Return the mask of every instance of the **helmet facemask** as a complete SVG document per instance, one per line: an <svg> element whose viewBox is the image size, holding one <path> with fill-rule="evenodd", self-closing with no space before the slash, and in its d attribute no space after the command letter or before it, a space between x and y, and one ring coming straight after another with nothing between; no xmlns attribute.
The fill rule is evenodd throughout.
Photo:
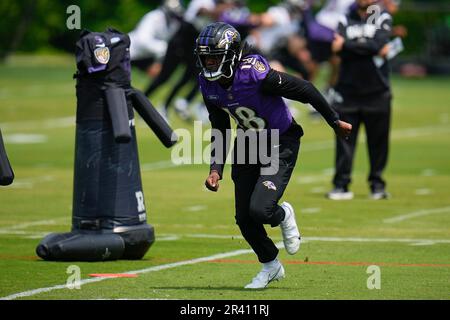
<svg viewBox="0 0 450 320"><path fill-rule="evenodd" d="M202 73L204 77L208 80L213 81L217 80L222 77L229 78L233 76L234 71L234 67L236 63L239 59L237 53L233 50L225 48L224 50L216 50L210 51L208 46L205 52L197 51L198 61L199 64L202 69ZM198 49L202 50L201 45Z"/></svg>

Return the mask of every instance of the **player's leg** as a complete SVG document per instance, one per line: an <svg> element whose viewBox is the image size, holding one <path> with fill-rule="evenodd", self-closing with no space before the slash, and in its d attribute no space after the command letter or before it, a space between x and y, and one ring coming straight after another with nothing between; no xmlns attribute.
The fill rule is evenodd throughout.
<svg viewBox="0 0 450 320"><path fill-rule="evenodd" d="M137 68L142 71L146 73L150 67L155 61L155 59L150 57L151 58L145 58L133 60L131 60L131 66Z"/></svg>
<svg viewBox="0 0 450 320"><path fill-rule="evenodd" d="M172 38L169 42L166 54L163 60L161 72L158 75L148 87L144 92L147 97L154 92L158 88L167 81L176 69L180 63L181 59L180 54L180 44L183 43L181 30L179 30Z"/></svg>
<svg viewBox="0 0 450 320"><path fill-rule="evenodd" d="M191 67L187 66L186 67L186 68L181 78L180 78L172 89L167 98L165 102L165 105L166 113L173 100L181 88L187 84L190 80L195 80L195 76L194 75L196 74ZM185 108L181 108L180 106L176 105L176 110L177 112L183 120L185 120L189 119L189 113L187 109L187 105Z"/></svg>
<svg viewBox="0 0 450 320"><path fill-rule="evenodd" d="M390 195L385 191L386 183L382 177L383 172L386 167L388 158L390 125L391 118L390 97L382 96L379 100L381 112L375 112L365 113L363 117L366 129L367 141L370 163L370 172L368 178L371 191L371 197L374 199L386 199Z"/></svg>
<svg viewBox="0 0 450 320"><path fill-rule="evenodd" d="M259 175L260 169L258 165L233 165L232 170L232 175L235 185L236 222L240 229L242 234L257 256L262 265L262 270L254 277L250 283L245 286L246 289L260 289L264 288L272 281L278 280L284 277L284 269L277 257L279 250L268 236L263 224L257 222L250 216L249 211L251 195Z"/></svg>
<svg viewBox="0 0 450 320"><path fill-rule="evenodd" d="M256 166L256 171L252 172L251 186L245 192L245 203L246 217L249 224L245 232L248 234L249 230L253 230L260 238L258 243L265 243L264 248L265 255L263 259L258 255L260 261L263 264L262 269L245 288L250 289L258 289L265 288L270 282L284 278L285 274L283 266L277 258L278 250L270 238L269 239L263 225L269 223L273 226L281 225L285 246L291 254L297 252L300 244L300 236L295 219L295 215L292 208L289 204L284 203L279 207L278 202L282 195L288 183L296 162L299 146L299 140L286 140L280 139L280 145L275 147L280 148L279 157L278 171L270 175L261 175L261 168ZM237 192L236 197L241 196ZM254 234L253 239L257 240ZM258 245L253 246L254 250Z"/></svg>
<svg viewBox="0 0 450 320"><path fill-rule="evenodd" d="M194 99L199 92L198 78L197 77L192 81L191 88L188 92L185 97L180 97L175 100L174 105L177 111L187 113L191 117L200 121L205 124L209 124L208 112L204 103L205 102L198 102L193 105L191 111L189 108Z"/></svg>
<svg viewBox="0 0 450 320"><path fill-rule="evenodd" d="M280 139L280 143L277 149L279 149L279 161L278 170L275 174L269 175L260 175L254 188L251 199L250 209L250 213L255 221L258 221L264 224L269 224L273 227L278 226L285 216L284 209L278 205L278 201L282 196L286 188L292 174L296 162L299 149L299 141L284 140Z"/></svg>
<svg viewBox="0 0 450 320"><path fill-rule="evenodd" d="M232 165L232 176L235 186L235 198L236 222L240 229L243 236L255 252L260 262L265 263L274 260L278 254L278 250L274 243L268 236L263 224L254 220L250 215L250 202L252 194L259 176L260 168L256 165Z"/></svg>
<svg viewBox="0 0 450 320"><path fill-rule="evenodd" d="M186 96L186 101L189 103L191 103L197 94L199 93L199 89L198 78L196 78L194 83L191 89Z"/></svg>
<svg viewBox="0 0 450 320"><path fill-rule="evenodd" d="M329 62L330 64L330 73L328 81L328 87L330 88L334 88L338 80L339 74L339 70L340 62L341 60L339 56L335 54L330 54Z"/></svg>
<svg viewBox="0 0 450 320"><path fill-rule="evenodd" d="M356 148L358 133L361 121L359 112L345 112L341 111L339 114L341 120L352 124L352 131L347 140L339 137L335 137L335 174L333 180L334 189L326 195L330 200L348 200L353 198L353 193L349 191L349 185L351 182L351 177L354 155Z"/></svg>
<svg viewBox="0 0 450 320"><path fill-rule="evenodd" d="M170 106L174 98L180 89L186 85L190 80L197 81L197 76L199 72L197 65L197 61L195 55L193 54L195 47L195 42L198 35L198 32L195 27L191 24L187 23L183 23L181 28L179 32L180 36L180 43L183 49L180 57L181 61L186 67L182 76L174 86L166 100L165 105L166 111ZM187 108L177 108L177 111L183 119L187 119L189 115Z"/></svg>
<svg viewBox="0 0 450 320"><path fill-rule="evenodd" d="M279 150L279 157L278 170L275 174L267 175L260 175L257 181L252 194L250 204L250 216L256 221L263 224L269 224L273 227L277 226L281 227L285 248L289 254L294 254L298 251L300 244L300 236L295 219L295 214L291 205L285 202L280 205L278 203L282 196L288 184L296 163L300 144L299 140L293 139L286 139L280 138L280 143L277 147Z"/></svg>

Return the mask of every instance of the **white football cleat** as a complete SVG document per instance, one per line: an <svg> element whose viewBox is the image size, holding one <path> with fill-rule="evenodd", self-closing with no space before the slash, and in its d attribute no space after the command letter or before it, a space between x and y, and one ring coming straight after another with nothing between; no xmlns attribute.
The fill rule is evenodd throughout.
<svg viewBox="0 0 450 320"><path fill-rule="evenodd" d="M299 250L300 246L301 238L297 225L295 218L295 213L293 208L288 202L283 202L280 206L284 209L285 213L285 219L280 223L280 227L282 232L283 240L286 251L291 255L295 254Z"/></svg>
<svg viewBox="0 0 450 320"><path fill-rule="evenodd" d="M379 190L375 190L371 192L370 197L371 199L376 200L388 199L390 198L390 194L383 189Z"/></svg>
<svg viewBox="0 0 450 320"><path fill-rule="evenodd" d="M157 109L158 112L167 123L167 124L171 124L170 123L167 110L166 111L165 107L161 106Z"/></svg>
<svg viewBox="0 0 450 320"><path fill-rule="evenodd" d="M331 200L351 200L355 197L354 196L353 192L351 192L344 188L336 188L326 194L326 197Z"/></svg>
<svg viewBox="0 0 450 320"><path fill-rule="evenodd" d="M202 125L209 125L210 121L209 120L209 114L205 105L204 104L199 102L194 106L194 110L196 119L197 120L202 122Z"/></svg>
<svg viewBox="0 0 450 320"><path fill-rule="evenodd" d="M246 289L262 289L266 287L269 283L273 281L277 281L285 277L285 272L283 267L281 263L279 262L278 261L277 265L269 269L270 268L263 267L263 268L249 284L244 287Z"/></svg>
<svg viewBox="0 0 450 320"><path fill-rule="evenodd" d="M180 99L182 98L175 100L174 106L175 110L182 120L189 120L190 118L190 114L188 109L189 105L189 104L186 99Z"/></svg>

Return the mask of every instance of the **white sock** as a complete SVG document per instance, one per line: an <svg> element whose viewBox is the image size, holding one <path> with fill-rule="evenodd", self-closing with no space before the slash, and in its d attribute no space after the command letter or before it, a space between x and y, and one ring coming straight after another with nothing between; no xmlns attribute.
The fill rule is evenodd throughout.
<svg viewBox="0 0 450 320"><path fill-rule="evenodd" d="M278 259L276 257L275 259L269 262L265 263L263 263L263 269L266 270L271 270L278 266L280 263Z"/></svg>
<svg viewBox="0 0 450 320"><path fill-rule="evenodd" d="M289 218L291 214L290 210L282 206L282 207L285 212L285 216L283 220L283 222L287 221Z"/></svg>

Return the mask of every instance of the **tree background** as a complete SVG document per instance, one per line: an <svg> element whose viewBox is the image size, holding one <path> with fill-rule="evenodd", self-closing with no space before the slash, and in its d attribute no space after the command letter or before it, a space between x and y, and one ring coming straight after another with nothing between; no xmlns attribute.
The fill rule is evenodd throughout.
<svg viewBox="0 0 450 320"><path fill-rule="evenodd" d="M5 59L8 55L16 51L31 53L60 51L73 52L75 43L79 34L79 30L67 30L66 21L69 16L66 12L68 6L75 4L81 8L81 27L95 31L102 31L111 26L123 32L131 31L143 15L160 4L160 0L11 0L0 0L0 61ZM434 56L438 49L440 55L450 55L449 47L450 37L450 0L403 0L399 12L394 18L395 24L403 24L409 29L408 37L404 40L406 49L404 56ZM276 0L247 0L249 7L255 12L262 12L270 6L280 2Z"/></svg>

